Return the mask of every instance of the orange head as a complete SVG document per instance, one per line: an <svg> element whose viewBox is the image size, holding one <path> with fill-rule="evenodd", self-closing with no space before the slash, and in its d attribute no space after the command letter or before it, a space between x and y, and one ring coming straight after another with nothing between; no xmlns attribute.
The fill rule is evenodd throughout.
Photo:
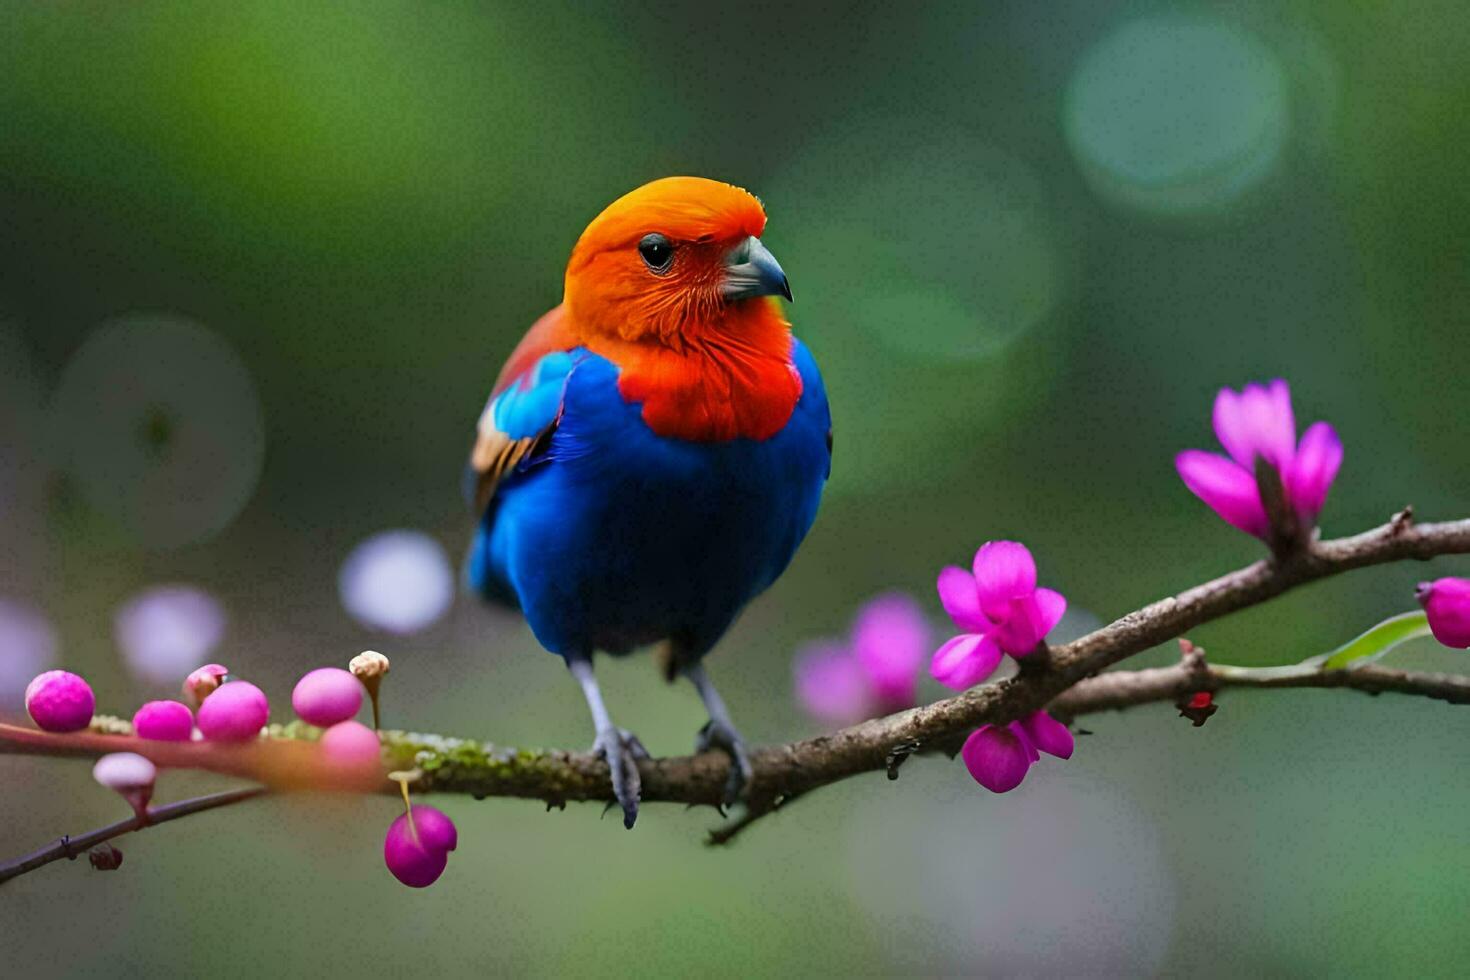
<svg viewBox="0 0 1470 980"><path fill-rule="evenodd" d="M579 333L588 338L681 345L681 340L695 341L707 330L717 330L753 305L744 301L774 295L791 296L783 270L758 239L767 221L761 203L747 191L719 181L683 176L657 179L617 199L589 224L574 248L565 276L565 305ZM758 301L767 317L773 314L765 300Z"/></svg>

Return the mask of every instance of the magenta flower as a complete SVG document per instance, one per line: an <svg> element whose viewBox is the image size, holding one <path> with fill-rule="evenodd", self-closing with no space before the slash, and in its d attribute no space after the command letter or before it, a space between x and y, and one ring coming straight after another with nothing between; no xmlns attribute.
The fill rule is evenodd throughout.
<svg viewBox="0 0 1470 980"><path fill-rule="evenodd" d="M1460 649L1470 649L1470 579L1445 577L1432 582L1421 583L1417 590L1417 598L1425 610L1431 631L1437 640L1445 646Z"/></svg>
<svg viewBox="0 0 1470 980"><path fill-rule="evenodd" d="M364 691L362 683L351 673L344 669L327 667L310 671L299 680L293 691L292 704L298 716L310 724L326 728L354 717L360 708Z"/></svg>
<svg viewBox="0 0 1470 980"><path fill-rule="evenodd" d="M438 879L447 865L447 853L457 847L457 831L451 819L440 811L429 806L415 805L391 824L384 841L384 860L391 873L403 884L417 888L427 887Z"/></svg>
<svg viewBox="0 0 1470 980"><path fill-rule="evenodd" d="M824 723L844 725L909 707L916 703L917 676L930 638L930 629L919 606L910 596L891 592L870 600L858 611L848 642L828 639L808 645L798 654L794 667L796 694L805 711Z"/></svg>
<svg viewBox="0 0 1470 980"><path fill-rule="evenodd" d="M1066 598L1052 589L1036 588L1037 574L1033 557L1024 545L1009 541L991 541L976 552L971 572L952 566L940 571L937 586L942 605L963 633L946 642L933 656L929 671L940 682L956 690L964 690L990 677L1005 653L1018 657L1031 653L1062 618L1067 606Z"/></svg>
<svg viewBox="0 0 1470 980"><path fill-rule="evenodd" d="M134 734L143 739L165 741L190 741L193 730L193 714L187 706L177 701L160 700L146 703L135 713L132 723Z"/></svg>
<svg viewBox="0 0 1470 980"><path fill-rule="evenodd" d="M259 688L247 682L236 680L222 684L204 699L198 711L197 722L203 736L210 741L240 742L255 739L268 720L269 706L267 698Z"/></svg>
<svg viewBox="0 0 1470 980"><path fill-rule="evenodd" d="M1218 393L1213 412L1213 430L1230 457L1189 449L1176 455L1176 468L1188 488L1229 524L1266 541L1272 530L1255 477L1258 458L1278 471L1286 500L1303 533L1315 526L1343 458L1343 446L1332 426L1324 422L1313 423L1297 442L1294 414L1287 383L1279 378L1266 385L1248 384L1238 393L1227 388Z"/></svg>
<svg viewBox="0 0 1470 980"><path fill-rule="evenodd" d="M78 675L62 670L51 670L36 676L25 690L25 708L39 728L49 732L62 733L81 730L89 727L95 707L95 697L88 683Z"/></svg>
<svg viewBox="0 0 1470 980"><path fill-rule="evenodd" d="M1039 752L1045 752L1058 758L1067 759L1073 754L1074 742L1070 731L1043 710L1021 720L1004 726L984 725L968 737L961 751L962 758L970 774L981 786L995 793L1007 792L1019 786L1032 765L1040 760Z"/></svg>

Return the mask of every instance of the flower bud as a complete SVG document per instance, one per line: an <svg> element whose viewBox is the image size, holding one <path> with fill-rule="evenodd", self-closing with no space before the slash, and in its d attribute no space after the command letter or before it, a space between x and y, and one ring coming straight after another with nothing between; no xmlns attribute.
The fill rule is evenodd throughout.
<svg viewBox="0 0 1470 980"><path fill-rule="evenodd" d="M27 711L38 726L45 731L60 733L78 731L89 726L95 707L95 697L88 683L78 675L61 670L43 672L31 681L24 694Z"/></svg>
<svg viewBox="0 0 1470 980"><path fill-rule="evenodd" d="M292 704L295 711L303 720L318 727L327 728L354 717L362 704L363 685L354 675L345 670L328 667L310 671L299 680L293 691Z"/></svg>
<svg viewBox="0 0 1470 980"><path fill-rule="evenodd" d="M380 712L379 691L382 678L387 675L390 669L390 663L387 657L375 651L365 651L352 659L349 664L349 671L359 679L368 692L373 710L373 724L375 729L380 727Z"/></svg>
<svg viewBox="0 0 1470 980"><path fill-rule="evenodd" d="M199 709L197 721L204 738L213 741L247 741L255 739L268 720L269 705L265 695L254 685L244 681L231 681L220 686L205 698Z"/></svg>
<svg viewBox="0 0 1470 980"><path fill-rule="evenodd" d="M1470 579L1446 577L1419 585L1416 593L1418 600L1425 610L1431 631L1437 640L1445 646L1460 649L1470 649Z"/></svg>
<svg viewBox="0 0 1470 980"><path fill-rule="evenodd" d="M129 752L107 754L100 758L94 766L93 773L94 779L100 784L119 793L130 804L141 823L147 821L147 808L151 798L157 773L155 765L143 756Z"/></svg>
<svg viewBox="0 0 1470 980"><path fill-rule="evenodd" d="M391 664L388 658L379 652L369 650L353 657L349 663L349 671L366 685L379 680L389 672Z"/></svg>
<svg viewBox="0 0 1470 980"><path fill-rule="evenodd" d="M190 741L193 729L193 714L188 707L180 702L168 700L150 701L138 709L132 720L134 734L140 738L163 741Z"/></svg>
<svg viewBox="0 0 1470 980"><path fill-rule="evenodd" d="M197 707L201 705L205 699L219 687L228 673L228 669L219 664L208 664L198 668L187 677L182 686L184 696Z"/></svg>

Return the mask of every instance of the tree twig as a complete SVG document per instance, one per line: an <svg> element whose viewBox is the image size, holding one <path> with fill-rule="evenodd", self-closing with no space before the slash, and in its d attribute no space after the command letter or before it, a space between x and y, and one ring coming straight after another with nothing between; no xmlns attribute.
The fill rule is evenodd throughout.
<svg viewBox="0 0 1470 980"><path fill-rule="evenodd" d="M136 815L77 837L64 836L55 842L28 855L0 864L0 884L61 859L73 859L87 852L91 847L131 832L193 814L243 801L266 793L266 787L256 786L216 793L149 808L146 822Z"/></svg>
<svg viewBox="0 0 1470 980"><path fill-rule="evenodd" d="M1305 543L1287 554L1263 560L1137 610L1077 640L1051 649L1047 665L931 704L792 743L759 747L751 751L753 799L792 798L860 773L889 769L896 752L955 752L968 733L983 724L1007 723L1044 707L1075 685L1101 705L1103 694L1127 683L1120 672L1088 679L1121 660L1175 638L1200 625L1273 598L1297 586L1367 566L1470 552L1470 520L1416 526L1406 511L1380 527L1352 537ZM417 768L424 773L417 790L540 799L552 805L575 801L612 799L606 762L581 752L512 749L466 739L387 730L381 733L389 768ZM235 748L202 744L149 742L118 734L52 735L0 725L0 752L93 756L117 750L137 751L163 766L198 768L248 776L274 786L309 787L333 774L301 741L304 731L291 725L251 746ZM1291 668L1270 677L1240 668L1210 667L1218 686L1376 688L1459 701L1460 681L1438 675L1403 674L1378 667L1329 672ZM723 796L728 762L721 753L652 759L639 762L643 801L717 805ZM1141 670L1150 679L1136 688L1141 704L1169 680ZM360 788L397 792L387 780L375 779ZM126 730L126 723L106 722L116 730Z"/></svg>

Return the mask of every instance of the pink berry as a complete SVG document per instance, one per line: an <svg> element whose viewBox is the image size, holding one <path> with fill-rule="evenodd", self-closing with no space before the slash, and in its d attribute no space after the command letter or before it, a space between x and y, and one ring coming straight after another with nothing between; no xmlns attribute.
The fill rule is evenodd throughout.
<svg viewBox="0 0 1470 980"><path fill-rule="evenodd" d="M266 696L254 685L244 681L233 681L223 684L205 698L199 709L197 723L205 738L212 741L248 741L256 738L268 719L269 705Z"/></svg>
<svg viewBox="0 0 1470 980"><path fill-rule="evenodd" d="M324 732L319 743L326 756L333 764L347 768L370 768L379 764L381 757L381 744L375 731L360 723L350 720L337 723Z"/></svg>
<svg viewBox="0 0 1470 980"><path fill-rule="evenodd" d="M326 728L355 717L362 703L363 685L353 674L343 669L327 667L311 671L302 677L295 687L292 697L293 708L302 719L313 725Z"/></svg>
<svg viewBox="0 0 1470 980"><path fill-rule="evenodd" d="M391 873L403 884L417 888L427 887L438 879L447 865L447 853L457 844L457 832L448 817L436 809L424 806L412 806L414 824L411 828L407 815L401 815L391 824L384 841L384 859Z"/></svg>
<svg viewBox="0 0 1470 980"><path fill-rule="evenodd" d="M189 708L180 702L168 700L150 701L140 707L133 717L133 733L143 739L166 741L189 741L192 735L193 715Z"/></svg>
<svg viewBox="0 0 1470 980"><path fill-rule="evenodd" d="M429 850L453 851L457 846L457 828L448 816L436 808L424 805L415 805L412 809L415 827L418 832L420 842Z"/></svg>
<svg viewBox="0 0 1470 980"><path fill-rule="evenodd" d="M95 708L95 697L88 683L78 675L63 670L54 670L40 674L31 681L25 692L25 701L28 713L41 729L51 732L71 732L88 728Z"/></svg>

